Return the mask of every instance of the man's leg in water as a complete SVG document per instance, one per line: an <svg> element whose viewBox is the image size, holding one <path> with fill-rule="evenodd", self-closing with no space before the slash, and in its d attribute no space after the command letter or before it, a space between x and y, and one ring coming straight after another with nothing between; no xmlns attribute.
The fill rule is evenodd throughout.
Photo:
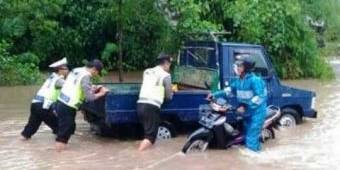
<svg viewBox="0 0 340 170"><path fill-rule="evenodd" d="M144 131L144 139L140 144L138 149L139 151L143 151L151 147L154 143L156 139L158 131L158 128L160 120L159 114L160 110L157 106L154 106L150 104L146 104L140 103L137 105L137 109L138 115L140 120L143 125Z"/></svg>
<svg viewBox="0 0 340 170"><path fill-rule="evenodd" d="M68 142L72 134L74 134L75 128L75 122L76 110L64 104L64 103L59 102L58 101L56 110L58 115L57 117L58 119L58 130L57 135L56 142L55 146L57 151L61 151L65 149Z"/></svg>
<svg viewBox="0 0 340 170"><path fill-rule="evenodd" d="M44 123L49 127L50 127L53 133L56 134L57 134L58 124L58 120L56 114L53 113L53 110L49 110L42 118Z"/></svg>
<svg viewBox="0 0 340 170"><path fill-rule="evenodd" d="M30 139L32 135L34 135L37 131L40 126L42 121L41 116L41 115L45 114L44 109L42 109L42 103L32 103L31 106L30 110L30 114L28 122L24 128L24 129L21 134L23 139Z"/></svg>

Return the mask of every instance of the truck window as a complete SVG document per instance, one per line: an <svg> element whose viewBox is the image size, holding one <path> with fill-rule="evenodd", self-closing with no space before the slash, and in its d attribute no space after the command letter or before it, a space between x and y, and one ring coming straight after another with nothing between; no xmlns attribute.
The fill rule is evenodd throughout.
<svg viewBox="0 0 340 170"><path fill-rule="evenodd" d="M211 89L217 89L219 81L219 75L217 69L215 49L211 47L205 46L195 46L187 47L189 46L182 48L180 55L179 61L179 65L175 67L172 73L173 82L184 86L193 88L206 89L207 87L206 85L210 86Z"/></svg>
<svg viewBox="0 0 340 170"><path fill-rule="evenodd" d="M205 47L198 47L190 48L188 47L187 49L186 47L182 53L181 59L182 57L181 64L182 65L184 65L196 67L207 68L216 69L216 60L215 51L213 48Z"/></svg>
<svg viewBox="0 0 340 170"><path fill-rule="evenodd" d="M255 62L255 65L254 72L259 75L263 77L269 76L268 75L268 66L264 57L265 57L261 49L235 49L234 52L234 56L233 58L235 62L238 55L250 55L255 58L253 58ZM234 74L236 77L235 73Z"/></svg>

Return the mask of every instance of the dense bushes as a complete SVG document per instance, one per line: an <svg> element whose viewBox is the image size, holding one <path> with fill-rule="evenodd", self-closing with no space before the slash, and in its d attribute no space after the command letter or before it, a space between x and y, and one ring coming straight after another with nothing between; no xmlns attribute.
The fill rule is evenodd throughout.
<svg viewBox="0 0 340 170"><path fill-rule="evenodd" d="M11 55L8 51L9 47L10 49L10 44L6 43L5 41L1 41L0 44L0 85L15 85L20 84L25 85L39 83L41 80L41 75L37 66L37 64L39 60L37 56L29 52L18 55Z"/></svg>
<svg viewBox="0 0 340 170"><path fill-rule="evenodd" d="M326 78L332 77L332 72L320 54L316 41L316 34L307 21L307 17L317 21L325 21L327 30L323 36L329 41L338 41L340 33L340 20L336 14L340 7L338 0L279 0L275 1L265 0L132 0L1 0L0 5L0 39L2 43L2 49L6 54L1 54L1 61L15 65L19 63L28 68L27 72L35 74L37 61L40 69L46 69L49 63L63 57L67 57L73 66L81 65L84 59L102 58L110 71L118 68L119 38L122 37L122 46L123 66L124 70L131 70L142 69L151 65L154 59L160 51L165 51L175 53L188 34L194 32L231 30L229 40L243 42L262 44L267 48L280 76L284 78L298 78L305 77ZM30 82L25 80L22 83L13 76L13 84L26 84ZM11 77L8 71L0 70L2 78L6 76ZM39 60L30 61L26 60L27 56L34 56Z"/></svg>

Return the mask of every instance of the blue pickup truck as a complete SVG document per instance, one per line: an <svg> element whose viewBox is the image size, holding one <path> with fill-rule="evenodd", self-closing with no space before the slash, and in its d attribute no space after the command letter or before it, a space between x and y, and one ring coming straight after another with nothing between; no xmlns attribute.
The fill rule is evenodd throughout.
<svg viewBox="0 0 340 170"><path fill-rule="evenodd" d="M177 58L176 65L172 72L173 83L177 85L178 91L174 93L173 100L165 103L161 110L162 125L160 126L158 136L160 138L170 138L175 136L177 132L186 128L185 125L194 125L199 119L199 106L203 104L208 104L205 98L209 92L225 88L231 82L236 78L232 66L235 60L235 56L245 54L251 54L256 62L255 69L255 73L261 76L267 84L268 104L281 107L282 115L278 122L282 126L292 127L302 122L303 117L316 118L317 114L315 108L315 92L289 87L281 84L268 55L263 46L257 45L216 41L187 41L181 49ZM89 103L84 106L85 119L91 124L91 128L96 132L103 135L120 135L129 134L133 135L142 133L136 112L136 102L138 98L140 83L105 83L104 86L108 87L111 91L106 97L93 103ZM236 102L235 96L231 96L229 100L232 104Z"/></svg>

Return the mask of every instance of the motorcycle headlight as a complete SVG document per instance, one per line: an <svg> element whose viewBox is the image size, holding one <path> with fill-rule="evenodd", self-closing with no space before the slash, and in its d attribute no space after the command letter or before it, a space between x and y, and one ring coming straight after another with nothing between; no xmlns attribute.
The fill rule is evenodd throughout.
<svg viewBox="0 0 340 170"><path fill-rule="evenodd" d="M218 112L220 110L220 106L213 102L211 103L211 107L214 111Z"/></svg>

